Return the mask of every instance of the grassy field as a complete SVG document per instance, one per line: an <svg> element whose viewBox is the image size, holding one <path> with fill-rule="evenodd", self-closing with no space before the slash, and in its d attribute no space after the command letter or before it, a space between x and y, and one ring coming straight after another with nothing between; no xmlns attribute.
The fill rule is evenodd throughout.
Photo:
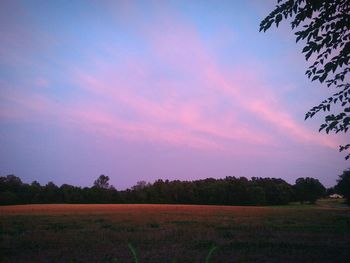
<svg viewBox="0 0 350 263"><path fill-rule="evenodd" d="M2 262L133 262L133 255L128 246L129 242L135 249L141 262L204 262L211 248L215 247L209 262L350 262L350 210L336 203L323 201L316 205L296 205L281 207L248 207L169 205L29 205L0 207L1 236L0 253Z"/></svg>

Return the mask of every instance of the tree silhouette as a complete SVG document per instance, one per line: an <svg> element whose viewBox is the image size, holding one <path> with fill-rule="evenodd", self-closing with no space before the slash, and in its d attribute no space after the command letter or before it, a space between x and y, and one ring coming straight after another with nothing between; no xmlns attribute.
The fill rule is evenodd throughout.
<svg viewBox="0 0 350 263"><path fill-rule="evenodd" d="M296 185L292 186L282 179L278 178L264 178L254 177L250 180L244 177L229 177L218 179L210 178L192 181L184 181L176 180L172 181L159 179L152 183L148 183L141 181L129 189L118 191L113 186L108 183L110 177L102 175L95 181L93 187L86 187L82 188L77 186L63 184L59 187L52 182L50 182L43 186L35 181L31 184L23 183L20 178L13 175L4 176L0 176L0 205L5 205L39 203L149 203L176 204L229 205L280 205L287 204L295 199L300 189ZM307 181L316 181L316 187L306 191L311 193L320 186L318 180L306 177ZM321 189L323 194L324 189L321 184ZM344 184L345 190L348 184ZM313 196L311 200L316 200Z"/></svg>
<svg viewBox="0 0 350 263"><path fill-rule="evenodd" d="M315 203L317 199L325 195L326 190L324 186L316 179L307 177L305 178L298 178L294 186L295 196L296 194L296 199L302 203L306 201L307 201L311 203Z"/></svg>
<svg viewBox="0 0 350 263"><path fill-rule="evenodd" d="M305 55L306 61L311 57L313 62L311 66L307 69L306 74L311 81L317 80L321 83L326 83L328 87L336 88L338 91L331 96L309 110L305 116L305 120L312 117L317 113L321 111L329 112L325 117L325 121L321 125L319 131L334 132L347 132L350 125L350 85L348 75L350 71L349 63L350 55L350 0L278 0L278 4L275 8L260 24L260 31L265 31L270 28L272 24L276 24L277 28L282 19L291 21L291 26L293 30L298 29L294 34L296 35L296 43L300 40L306 40L306 44L302 51ZM340 146L340 152L350 148L350 144ZM339 107L331 107L333 104L339 104ZM349 159L350 153L346 155L345 159ZM331 108L337 113L330 113Z"/></svg>
<svg viewBox="0 0 350 263"><path fill-rule="evenodd" d="M107 189L109 186L109 177L104 175L100 175L98 179L95 180L93 186L94 184L94 187L98 188Z"/></svg>
<svg viewBox="0 0 350 263"><path fill-rule="evenodd" d="M336 189L342 194L343 194L346 199L347 204L350 205L350 169L343 171L344 172L340 175L338 180L337 181Z"/></svg>

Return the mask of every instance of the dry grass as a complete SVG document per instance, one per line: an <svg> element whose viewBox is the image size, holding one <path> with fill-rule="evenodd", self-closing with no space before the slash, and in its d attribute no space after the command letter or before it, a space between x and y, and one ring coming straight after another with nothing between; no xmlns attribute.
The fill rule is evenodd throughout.
<svg viewBox="0 0 350 263"><path fill-rule="evenodd" d="M339 209L314 206L276 207L244 207L177 205L25 205L0 207L1 233L2 262L112 262L117 259L121 262L132 262L132 255L128 247L129 241L138 252L141 262L203 262L210 249L214 246L219 247L213 254L210 262L344 262L350 257L348 246L350 242L350 209Z"/></svg>

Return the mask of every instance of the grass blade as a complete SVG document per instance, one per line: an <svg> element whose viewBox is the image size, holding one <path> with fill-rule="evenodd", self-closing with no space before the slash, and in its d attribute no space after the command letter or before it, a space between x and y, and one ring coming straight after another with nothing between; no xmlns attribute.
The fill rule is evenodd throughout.
<svg viewBox="0 0 350 263"><path fill-rule="evenodd" d="M133 257L134 263L138 263L138 259L137 254L135 248L130 244L132 243L128 243L128 247L132 253L133 255Z"/></svg>
<svg viewBox="0 0 350 263"><path fill-rule="evenodd" d="M212 246L212 247L209 252L207 256L206 255L205 263L209 263L210 258L214 252L217 248L216 246Z"/></svg>

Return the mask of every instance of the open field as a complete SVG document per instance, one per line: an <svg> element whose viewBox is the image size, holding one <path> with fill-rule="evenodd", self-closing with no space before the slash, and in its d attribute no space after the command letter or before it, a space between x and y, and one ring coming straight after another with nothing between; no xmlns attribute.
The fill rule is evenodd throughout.
<svg viewBox="0 0 350 263"><path fill-rule="evenodd" d="M132 254L128 247L129 241L136 250L141 262L204 262L209 251L213 246L217 247L209 261L212 262L350 262L350 212L348 208L333 206L326 202L314 206L255 207L202 206L182 205L29 205L0 207L1 262L132 262Z"/></svg>

